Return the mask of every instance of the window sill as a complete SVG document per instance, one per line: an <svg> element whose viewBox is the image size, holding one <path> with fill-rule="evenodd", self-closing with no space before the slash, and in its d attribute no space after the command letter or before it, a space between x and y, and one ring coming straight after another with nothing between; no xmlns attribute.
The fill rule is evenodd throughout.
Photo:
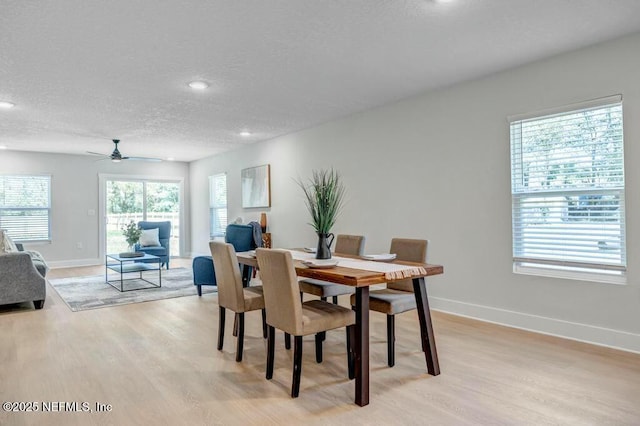
<svg viewBox="0 0 640 426"><path fill-rule="evenodd" d="M580 270L576 268L570 268L560 267L554 268L547 265L537 265L529 263L525 265L521 263L513 263L513 272L517 274L530 275L545 277L595 282L609 284L626 285L627 281L626 276L626 272L595 270Z"/></svg>
<svg viewBox="0 0 640 426"><path fill-rule="evenodd" d="M17 243L19 243L25 245L49 245L53 242L50 240L13 240Z"/></svg>

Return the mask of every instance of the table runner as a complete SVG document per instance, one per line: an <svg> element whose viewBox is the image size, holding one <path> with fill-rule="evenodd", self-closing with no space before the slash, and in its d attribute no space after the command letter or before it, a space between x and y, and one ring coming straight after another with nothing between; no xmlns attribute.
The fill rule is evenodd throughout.
<svg viewBox="0 0 640 426"><path fill-rule="evenodd" d="M382 262L378 262L358 259L346 258L332 255L332 259L339 261L338 266L349 268L365 270L376 272L384 273L387 280L395 280L417 276L426 275L426 270L422 267L404 265ZM315 260L315 254L292 250L289 250L294 260Z"/></svg>

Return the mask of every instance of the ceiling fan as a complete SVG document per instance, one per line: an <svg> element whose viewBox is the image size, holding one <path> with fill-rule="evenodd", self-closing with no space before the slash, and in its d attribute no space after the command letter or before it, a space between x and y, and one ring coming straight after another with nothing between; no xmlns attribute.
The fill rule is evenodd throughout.
<svg viewBox="0 0 640 426"><path fill-rule="evenodd" d="M87 151L88 154L96 155L104 157L103 159L111 159L112 162L119 162L123 160L151 161L152 162L160 162L163 160L158 158L140 157L128 157L122 156L118 149L118 145L121 140L115 139L112 140L115 145L113 152L109 155L93 152Z"/></svg>

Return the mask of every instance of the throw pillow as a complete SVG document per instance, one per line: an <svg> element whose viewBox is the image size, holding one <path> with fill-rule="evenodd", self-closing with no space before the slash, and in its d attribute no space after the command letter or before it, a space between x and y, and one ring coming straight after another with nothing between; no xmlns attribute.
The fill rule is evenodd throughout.
<svg viewBox="0 0 640 426"><path fill-rule="evenodd" d="M143 230L140 237L139 242L142 247L160 246L159 237L159 228L154 228Z"/></svg>
<svg viewBox="0 0 640 426"><path fill-rule="evenodd" d="M18 250L15 244L11 239L5 230L0 230L0 253L5 253L18 252Z"/></svg>

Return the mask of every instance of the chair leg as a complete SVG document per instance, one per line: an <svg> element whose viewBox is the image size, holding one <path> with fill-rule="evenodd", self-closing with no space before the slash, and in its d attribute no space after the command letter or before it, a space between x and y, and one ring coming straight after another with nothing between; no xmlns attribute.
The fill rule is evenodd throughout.
<svg viewBox="0 0 640 426"><path fill-rule="evenodd" d="M315 336L315 341L316 361L318 363L322 363L323 359L322 337L321 333L316 333Z"/></svg>
<svg viewBox="0 0 640 426"><path fill-rule="evenodd" d="M244 313L236 313L236 315L238 326L237 346L236 357L236 362L242 362L243 351L244 329Z"/></svg>
<svg viewBox="0 0 640 426"><path fill-rule="evenodd" d="M321 341L327 340L326 339L326 331L319 333L320 335ZM320 299L325 302L327 301L327 297L321 297ZM334 304L337 304L337 296L334 296ZM321 362L320 360L319 362Z"/></svg>
<svg viewBox="0 0 640 426"><path fill-rule="evenodd" d="M225 320L225 308L221 307L219 307L219 325L218 342L217 349L222 351L223 347L224 336Z"/></svg>
<svg viewBox="0 0 640 426"><path fill-rule="evenodd" d="M201 285L197 285L197 290L198 296L200 296L201 298L202 294L202 290Z"/></svg>
<svg viewBox="0 0 640 426"><path fill-rule="evenodd" d="M388 366L393 367L395 363L395 315L387 315L387 327L388 359Z"/></svg>
<svg viewBox="0 0 640 426"><path fill-rule="evenodd" d="M263 334L263 338L265 338L266 339L268 337L266 319L266 310L264 309L262 309L262 320Z"/></svg>
<svg viewBox="0 0 640 426"><path fill-rule="evenodd" d="M303 340L302 336L294 336L294 354L293 375L291 395L293 399L299 396L300 382L301 376L302 358Z"/></svg>
<svg viewBox="0 0 640 426"><path fill-rule="evenodd" d="M355 326L351 325L346 327L347 341L347 347L348 369L348 376L350 380L355 379L355 355L353 346L355 339Z"/></svg>
<svg viewBox="0 0 640 426"><path fill-rule="evenodd" d="M37 310L42 309L44 305L45 300L44 299L42 300L35 300L33 301L34 307Z"/></svg>
<svg viewBox="0 0 640 426"><path fill-rule="evenodd" d="M270 380L273 376L274 365L275 345L275 328L271 326L268 326L268 330L267 345L268 343L267 354L266 375L266 379Z"/></svg>
<svg viewBox="0 0 640 426"><path fill-rule="evenodd" d="M332 299L333 304L337 305L338 303L338 296L333 296Z"/></svg>
<svg viewBox="0 0 640 426"><path fill-rule="evenodd" d="M285 349L290 350L291 348L291 335L285 332L284 334L285 344Z"/></svg>

